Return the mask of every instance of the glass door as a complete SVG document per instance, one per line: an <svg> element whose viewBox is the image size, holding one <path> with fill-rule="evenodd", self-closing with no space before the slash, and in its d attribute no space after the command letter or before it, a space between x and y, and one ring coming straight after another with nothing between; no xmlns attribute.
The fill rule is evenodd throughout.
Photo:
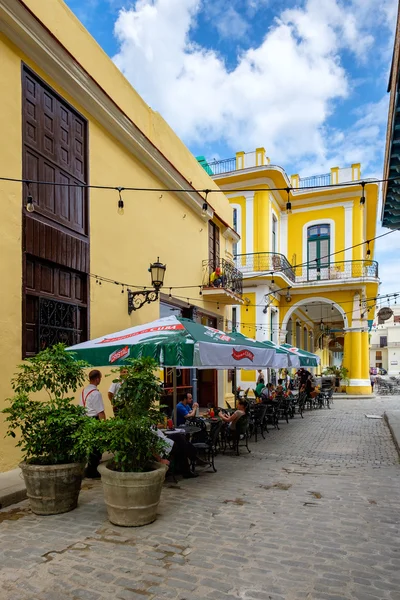
<svg viewBox="0 0 400 600"><path fill-rule="evenodd" d="M329 279L330 253L330 225L326 224L313 226L308 228L307 233L307 280L314 280Z"/></svg>

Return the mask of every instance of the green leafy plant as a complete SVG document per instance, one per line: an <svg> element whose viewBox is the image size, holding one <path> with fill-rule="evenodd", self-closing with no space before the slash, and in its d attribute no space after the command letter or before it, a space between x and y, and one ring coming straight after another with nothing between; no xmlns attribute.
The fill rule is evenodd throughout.
<svg viewBox="0 0 400 600"><path fill-rule="evenodd" d="M106 421L94 422L91 430L86 430L87 435L92 436L87 443L97 437L97 447L102 450L111 452L115 455L110 466L115 470L126 472L139 472L149 470L151 464L157 455L161 454L165 446L165 442L157 436L155 429L164 417L160 412L161 382L156 373L158 366L154 359L147 357L129 360L126 366L126 372L124 376L114 404L117 410L117 417Z"/></svg>
<svg viewBox="0 0 400 600"><path fill-rule="evenodd" d="M74 392L85 384L85 370L89 365L83 361L76 361L72 353L66 352L64 344L57 344L40 352L35 356L26 360L18 367L19 371L11 382L15 395L8 399L10 406L2 411L6 416L8 427L7 435L14 438L18 437L17 446L22 449L24 460L33 464L42 464L49 465L84 461L91 448L79 443L79 438L90 420L86 418L84 408L71 403L74 397L66 397L69 393ZM47 392L48 398L44 401L29 397L33 394L41 391Z"/></svg>
<svg viewBox="0 0 400 600"><path fill-rule="evenodd" d="M349 372L347 368L343 366L337 367L339 366L330 366L325 368L323 375L328 376L333 376L348 384L349 380L348 376Z"/></svg>

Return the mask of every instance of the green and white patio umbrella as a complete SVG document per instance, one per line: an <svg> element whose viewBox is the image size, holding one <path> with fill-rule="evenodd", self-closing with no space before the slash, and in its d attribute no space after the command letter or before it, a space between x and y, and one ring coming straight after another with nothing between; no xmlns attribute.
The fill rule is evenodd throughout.
<svg viewBox="0 0 400 600"><path fill-rule="evenodd" d="M294 354L299 357L300 361L300 367L317 367L320 363L320 358L316 354L297 348L285 343L281 347L287 349Z"/></svg>
<svg viewBox="0 0 400 600"><path fill-rule="evenodd" d="M77 358L85 360L92 366L122 366L128 359L146 356L154 358L161 367L221 369L244 368L264 368L272 365L277 354L274 348L270 348L249 338L234 339L231 335L219 330L196 323L190 320L173 316L169 316L152 322L100 337L96 339L78 344L67 349L76 353Z"/></svg>
<svg viewBox="0 0 400 600"><path fill-rule="evenodd" d="M259 343L270 349L274 349L275 354L270 364L265 364L263 368L272 368L276 369L297 367L300 366L300 361L299 357L287 349L280 346L269 340L266 340ZM246 341L251 339L238 332L234 332L229 334L238 344L242 339L245 344Z"/></svg>

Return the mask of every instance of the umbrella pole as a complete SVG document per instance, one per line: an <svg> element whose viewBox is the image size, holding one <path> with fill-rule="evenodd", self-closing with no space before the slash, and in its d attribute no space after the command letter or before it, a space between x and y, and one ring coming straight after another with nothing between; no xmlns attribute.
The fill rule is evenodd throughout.
<svg viewBox="0 0 400 600"><path fill-rule="evenodd" d="M176 367L173 367L173 416L175 427L177 424L177 371Z"/></svg>
<svg viewBox="0 0 400 600"><path fill-rule="evenodd" d="M197 376L197 369L192 369L192 393L193 403L197 403L198 402L197 395L197 381L198 383ZM197 416L198 416L199 409L197 409L196 417Z"/></svg>

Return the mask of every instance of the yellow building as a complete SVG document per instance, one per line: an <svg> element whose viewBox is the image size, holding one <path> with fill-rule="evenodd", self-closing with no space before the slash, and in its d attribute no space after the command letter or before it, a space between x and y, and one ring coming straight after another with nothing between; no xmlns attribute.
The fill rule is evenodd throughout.
<svg viewBox="0 0 400 600"><path fill-rule="evenodd" d="M173 312L196 318L203 323L223 327L230 318L230 305L240 303L242 274L234 269L232 247L240 239L232 228L232 212L229 202L160 115L146 105L62 0L0 0L0 133L0 177L17 181L0 180L0 253L1 359L0 408L5 407L5 398L11 394L10 380L20 360L59 340L69 344L143 323ZM150 286L149 264L158 258L168 266L160 301L145 304L140 310L128 311L127 288ZM223 401L230 389L225 372L205 371L197 376L200 403ZM0 416L0 472L15 466L20 458L12 440L4 438L5 424ZM209 275L218 264L230 275L230 290L209 287ZM190 373L181 373L180 392L191 389ZM204 207L204 189L214 190ZM171 191L127 191L127 187ZM119 200L124 202L124 216L117 211ZM110 190L89 188L84 186L110 186ZM110 382L103 379L103 398ZM165 372L166 387L170 386L170 374Z"/></svg>
<svg viewBox="0 0 400 600"><path fill-rule="evenodd" d="M244 305L234 309L233 321L241 332L260 340L270 339L277 343L285 342L320 355L322 367L344 365L349 371L348 394L370 394L368 332L368 321L373 320L378 289L378 266L374 259L374 239L377 218L378 184L372 180L362 180L359 163L344 169L332 168L330 173L314 177L301 178L296 174L289 178L282 167L271 165L263 147L251 153L238 152L234 158L202 164L228 197L234 212L234 225L241 238L236 247L236 266L244 275ZM254 386L256 375L253 371L241 372L240 384L244 387Z"/></svg>

